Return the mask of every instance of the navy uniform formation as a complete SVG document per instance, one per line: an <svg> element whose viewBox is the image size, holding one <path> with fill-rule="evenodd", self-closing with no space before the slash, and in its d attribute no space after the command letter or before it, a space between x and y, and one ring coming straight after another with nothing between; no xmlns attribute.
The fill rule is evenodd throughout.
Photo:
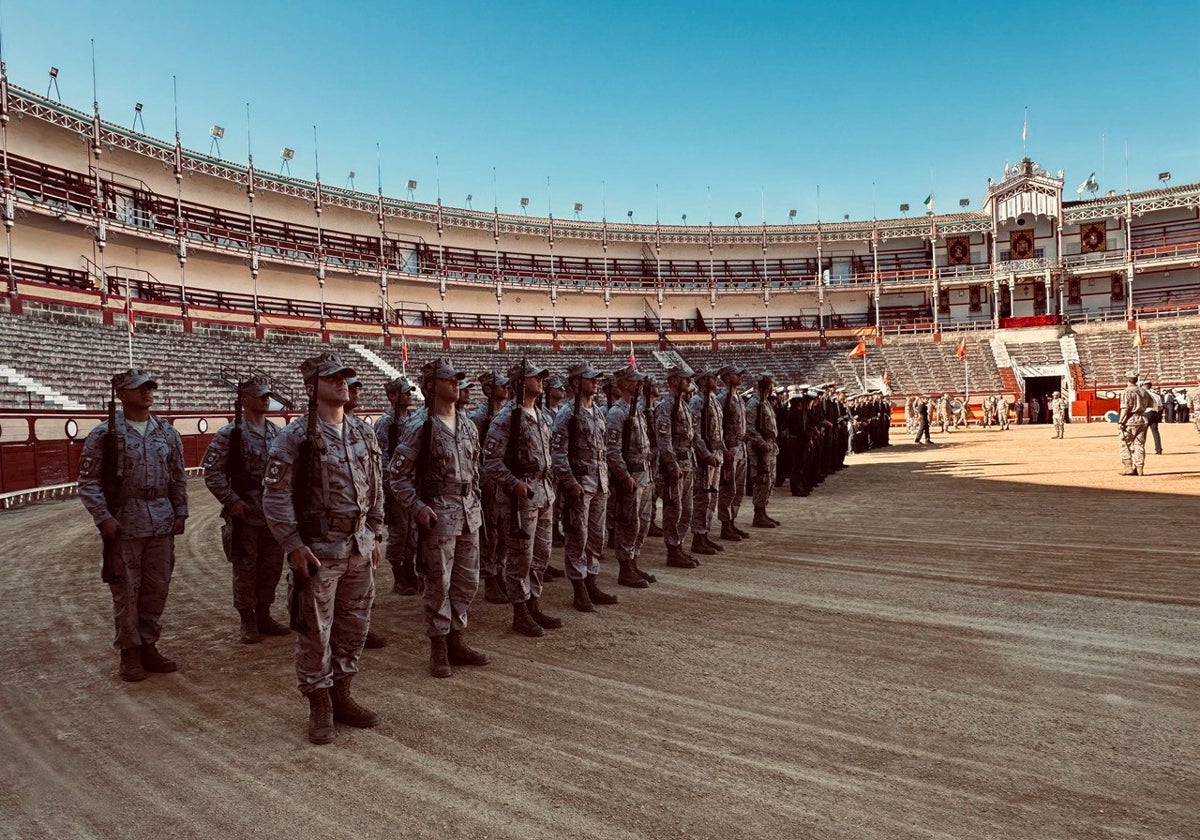
<svg viewBox="0 0 1200 840"><path fill-rule="evenodd" d="M443 358L427 363L416 382L400 376L385 386L389 407L373 428L353 414L360 388L355 372L330 352L306 359L300 367L308 398L307 411L282 429L270 422L271 383L254 376L238 383L232 423L217 431L202 461L206 486L221 505L222 543L231 567L233 604L244 644L295 631L294 663L297 687L309 704L307 738L318 745L336 740L336 725L375 727L381 718L350 696L364 647L383 646L371 629L376 567L386 552L394 594L420 598L431 676L449 678L458 667L487 665L490 657L465 641L479 585L487 602L511 605L513 631L534 638L565 625L544 603L556 527L561 525L573 609L588 614L620 602L600 585L606 541L616 552L618 586L647 590L658 578L642 565L659 498L667 567L690 569L751 534L737 525L745 495L751 495L757 529L781 524L767 513L778 479L805 493L844 464L845 452L886 445L891 407L883 395L847 396L824 386L803 389L784 412L771 371L755 375L735 364L698 371L669 367L661 384L629 364L607 376L585 361L568 368L559 388L548 369L531 361L481 374L482 403L469 412L468 374ZM157 386L145 371L128 371L113 378L114 395L124 407L89 435L80 464L80 495L105 540L103 579L111 585L122 678L132 680L177 667L156 649L173 563L173 536L182 532L187 508L181 437L149 412ZM288 626L275 621L270 611L283 569L287 568ZM777 479L781 446L788 456Z"/></svg>

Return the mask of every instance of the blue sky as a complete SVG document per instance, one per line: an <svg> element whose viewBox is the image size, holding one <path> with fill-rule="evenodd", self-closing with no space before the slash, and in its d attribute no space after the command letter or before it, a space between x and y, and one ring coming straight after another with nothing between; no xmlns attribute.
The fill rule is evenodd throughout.
<svg viewBox="0 0 1200 840"><path fill-rule="evenodd" d="M180 127L185 147L208 151L210 124L226 126L222 157L246 161L246 102L250 102L255 165L277 171L281 146L295 148L292 174L312 179L316 124L322 181L344 187L351 169L358 189L375 191L378 142L385 194L404 198L407 179L418 180L417 200L435 201L439 190L446 204L491 210L494 192L502 212L517 213L520 196L529 196L531 214L569 218L580 200L585 218L652 221L730 224L738 210L746 223L784 223L791 208L801 222L897 216L902 201L919 211L932 182L938 211L954 211L963 197L977 209L988 181L1022 156L1021 125L1028 106L1028 154L1051 170L1065 169L1069 195L1094 170L1104 189L1126 189L1125 143L1129 147L1128 187L1154 188L1159 171L1172 170L1174 184L1200 181L1200 0L1154 3L793 3L563 2L484 3L172 2L1 1L4 55L12 83L44 94L54 64L64 104L89 111L92 100L91 39L95 40L99 102L103 118L130 126L135 102L142 101L147 134L173 137L172 74L178 77Z"/></svg>

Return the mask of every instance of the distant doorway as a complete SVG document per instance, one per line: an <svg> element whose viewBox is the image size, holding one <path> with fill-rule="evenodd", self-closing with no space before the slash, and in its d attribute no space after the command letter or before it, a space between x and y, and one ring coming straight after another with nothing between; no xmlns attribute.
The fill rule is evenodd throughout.
<svg viewBox="0 0 1200 840"><path fill-rule="evenodd" d="M1050 423L1050 403L1053 393L1060 390L1061 384L1061 376L1038 376L1025 378L1025 417L1032 423Z"/></svg>

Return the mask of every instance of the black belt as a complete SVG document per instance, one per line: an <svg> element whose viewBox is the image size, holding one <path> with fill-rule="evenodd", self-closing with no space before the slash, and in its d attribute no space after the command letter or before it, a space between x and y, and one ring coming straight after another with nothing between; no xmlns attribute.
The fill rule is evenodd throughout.
<svg viewBox="0 0 1200 840"><path fill-rule="evenodd" d="M466 497L472 495L475 489L475 484L472 482L444 481L429 485L429 491L431 495L438 496L459 496Z"/></svg>
<svg viewBox="0 0 1200 840"><path fill-rule="evenodd" d="M546 469L538 471L527 473L517 476L518 479L522 481L533 479L534 480L545 480L548 476L548 472Z"/></svg>
<svg viewBox="0 0 1200 840"><path fill-rule="evenodd" d="M627 462L627 468L630 473L641 473L645 471L646 467L645 462Z"/></svg>
<svg viewBox="0 0 1200 840"><path fill-rule="evenodd" d="M152 501L166 497L166 492L154 488L132 488L125 491L125 495L130 498L146 501Z"/></svg>
<svg viewBox="0 0 1200 840"><path fill-rule="evenodd" d="M355 533L365 525L366 519L364 516L331 516L328 519L328 524L329 530L349 534Z"/></svg>

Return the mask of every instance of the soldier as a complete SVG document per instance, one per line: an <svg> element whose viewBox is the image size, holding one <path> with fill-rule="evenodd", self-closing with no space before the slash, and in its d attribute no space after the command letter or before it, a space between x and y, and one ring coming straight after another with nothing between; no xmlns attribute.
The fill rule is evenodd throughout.
<svg viewBox="0 0 1200 840"><path fill-rule="evenodd" d="M477 427L456 404L467 374L444 360L436 359L423 366L421 386L427 403L407 421L389 466L389 483L399 504L410 512L421 534L418 540L419 566L424 577L423 598L424 632L430 640L430 674L440 678L451 676L451 666L486 666L490 657L469 647L463 639L470 607L479 583L479 536L483 521L479 487L480 449Z"/></svg>
<svg viewBox="0 0 1200 840"><path fill-rule="evenodd" d="M1200 433L1200 384L1197 387L1193 388L1187 399L1186 406L1198 433Z"/></svg>
<svg viewBox="0 0 1200 840"><path fill-rule="evenodd" d="M724 387L716 395L721 405L723 424L723 438L726 449L721 470L718 501L718 517L721 523L720 539L733 542L751 538L749 533L737 527L736 521L745 492L747 480L746 408L744 400L738 389L748 368L727 364L718 371Z"/></svg>
<svg viewBox="0 0 1200 840"><path fill-rule="evenodd" d="M667 551L667 566L692 569L700 564L697 560L685 551L682 544L683 536L692 515L694 452L694 432L692 416L684 402L689 375L681 366L672 366L666 370L668 392L654 410L654 433L660 469L663 473L662 510L664 541Z"/></svg>
<svg viewBox="0 0 1200 840"><path fill-rule="evenodd" d="M393 572L393 592L402 596L416 596L419 583L415 565L415 535L411 529L411 519L409 510L398 504L390 489L390 482L385 482L385 519L387 526L386 559ZM406 376L393 378L384 388L390 405L375 423L375 432L385 466L389 463L399 441L401 432L407 422L416 387Z"/></svg>
<svg viewBox="0 0 1200 840"><path fill-rule="evenodd" d="M1010 427L1009 414L1010 405L1008 399L1007 394L1001 394L996 397L996 405L997 417L1001 430L1009 430Z"/></svg>
<svg viewBox="0 0 1200 840"><path fill-rule="evenodd" d="M504 495L503 517L508 531L505 564L505 588L513 608L513 630L529 637L543 636L544 630L562 628L563 619L543 613L540 606L545 571L551 552L551 519L555 498L552 468L551 430L545 414L536 408L537 399L542 393L548 369L526 362L509 368L508 376L514 387L515 397L493 419L484 448L484 472Z"/></svg>
<svg viewBox="0 0 1200 840"><path fill-rule="evenodd" d="M746 435L750 445L748 470L753 491L752 499L754 508L752 527L773 528L778 526L779 522L769 517L767 511L776 478L775 469L776 465L778 428L774 411L767 401L774 388L774 374L770 371L763 371L759 377L755 391L749 398L746 405Z"/></svg>
<svg viewBox="0 0 1200 840"><path fill-rule="evenodd" d="M1153 388L1151 380L1145 380L1140 384L1152 402L1150 407L1146 409L1144 415L1147 422L1148 437L1154 442L1154 454L1162 455L1162 447L1161 438L1158 426L1162 419L1163 399Z"/></svg>
<svg viewBox="0 0 1200 840"><path fill-rule="evenodd" d="M705 370L696 373L693 378L697 385L697 392L689 402L693 425L697 467L693 487L693 501L691 522L692 542L690 550L692 554L713 555L723 551L723 547L711 540L709 534L718 502L720 467L724 460L723 419L720 406L715 393L717 374L715 370Z"/></svg>
<svg viewBox="0 0 1200 840"><path fill-rule="evenodd" d="M286 426L273 441L264 482L263 509L269 527L284 550L289 564L289 604L292 626L297 632L295 659L298 689L309 701L308 739L315 744L330 744L336 736L334 721L357 727L374 727L380 715L357 704L350 692L369 626L375 589L373 572L381 558L379 545L384 519L381 455L374 432L365 422L344 412L351 395L346 380L355 376L333 352L306 359L300 368L309 397L308 413Z"/></svg>
<svg viewBox="0 0 1200 840"><path fill-rule="evenodd" d="M952 423L952 417L951 402L949 393L943 393L938 405L938 421L942 434L948 433Z"/></svg>
<svg viewBox="0 0 1200 840"><path fill-rule="evenodd" d="M549 425L553 429L555 419L566 397L566 383L556 374L550 374L545 383L542 401L542 407ZM565 545L565 538L562 528L562 507L565 499L557 498L552 511L552 547L561 547ZM562 577L565 573L548 564L545 574L546 579Z"/></svg>
<svg viewBox="0 0 1200 840"><path fill-rule="evenodd" d="M658 502L662 498L663 482L663 472L659 469L657 444L654 437L653 413L661 397L661 392L658 384L650 374L645 374L645 384L642 389L642 397L638 404L638 410L644 418L650 442L651 452L647 470L651 476L650 511L650 525L646 534L647 538L663 538L663 531L656 521L658 514Z"/></svg>
<svg viewBox="0 0 1200 840"><path fill-rule="evenodd" d="M954 428L967 428L969 424L969 415L970 411L968 398L965 395L961 400L958 407L955 418Z"/></svg>
<svg viewBox="0 0 1200 840"><path fill-rule="evenodd" d="M1055 433L1054 437L1057 439L1064 439L1065 424L1068 408L1066 400L1060 396L1060 392L1054 391L1051 406L1051 412Z"/></svg>
<svg viewBox="0 0 1200 840"><path fill-rule="evenodd" d="M270 445L279 431L278 427L266 418L271 396L270 385L262 377L253 377L239 383L237 391L241 418L217 431L202 461L207 488L222 505L222 543L226 557L232 565L232 585L234 606L240 618L240 642L259 643L263 635L281 636L290 634L289 628L273 620L270 613L283 566L282 550L270 532L262 513L262 481L265 473Z"/></svg>
<svg viewBox="0 0 1200 840"><path fill-rule="evenodd" d="M346 377L346 384L348 389L349 399L344 408L344 412L347 416L354 415L359 403L362 384L354 375ZM380 649L387 646L387 639L369 626L364 643L364 648L371 649ZM380 469L381 475L386 466L386 462L380 453ZM385 504L385 518L386 516L386 482L384 482Z"/></svg>
<svg viewBox="0 0 1200 840"><path fill-rule="evenodd" d="M480 576L484 584L484 596L487 603L508 604L509 600L504 588L505 524L500 516L501 503L497 486L494 481L483 475L481 485L481 504L484 523L480 540ZM493 419L511 395L508 378L499 370L482 373L479 377L485 402L470 415L477 429L479 441L485 441ZM482 453L480 460L482 472Z"/></svg>
<svg viewBox="0 0 1200 840"><path fill-rule="evenodd" d="M554 474L559 491L564 498L563 519L566 542L566 574L573 584L573 607L580 612L593 612L595 604L610 605L618 602L618 598L599 589L597 581L603 549L609 478L605 449L606 422L602 410L593 404L601 374L586 361L568 367L567 375L574 397L557 414L553 430L552 445Z"/></svg>
<svg viewBox="0 0 1200 840"><path fill-rule="evenodd" d="M606 421L606 454L612 488L612 505L614 509L616 553L619 565L618 585L644 589L657 580L654 575L640 570L637 562L649 530L651 520L653 452L646 418L648 413L639 406L638 394L644 387L647 391L648 379L631 366L626 366L613 373L619 395L608 411Z"/></svg>
<svg viewBox="0 0 1200 840"><path fill-rule="evenodd" d="M79 459L78 495L100 532L104 543L104 562L101 576L112 594L115 631L114 645L120 652L119 677L130 682L145 679L147 672L166 673L177 671L177 663L163 656L156 648L174 564L174 537L183 533L188 514L187 487L181 436L170 424L150 413L158 385L146 371L133 369L112 376L115 399L109 402L109 419L89 432ZM123 409L118 417L115 408L117 398Z"/></svg>
<svg viewBox="0 0 1200 840"><path fill-rule="evenodd" d="M1128 383L1121 395L1118 422L1120 433L1120 449L1123 466L1120 475L1144 475L1145 444L1147 425L1144 413L1152 404L1149 394L1137 384L1137 372L1127 371L1126 376Z"/></svg>

